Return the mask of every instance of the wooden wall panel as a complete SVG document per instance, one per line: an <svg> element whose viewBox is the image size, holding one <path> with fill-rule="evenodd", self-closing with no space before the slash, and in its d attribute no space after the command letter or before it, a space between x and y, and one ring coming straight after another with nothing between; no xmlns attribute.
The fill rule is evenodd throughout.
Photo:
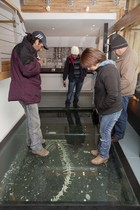
<svg viewBox="0 0 140 210"><path fill-rule="evenodd" d="M0 80L2 80L8 78L10 75L10 61L2 61L1 66L2 70L0 74Z"/></svg>
<svg viewBox="0 0 140 210"><path fill-rule="evenodd" d="M9 71L10 67L10 61L3 61L2 64L2 72L4 72Z"/></svg>
<svg viewBox="0 0 140 210"><path fill-rule="evenodd" d="M11 2L6 0L1 0L0 3L0 31L1 29L0 38L0 80L2 80L10 76L10 63L11 53L14 46L21 41L22 38L25 34L24 30L23 32L24 27L23 23L21 21L21 16L19 16L15 9L13 4L9 3ZM9 22L12 21L11 23ZM14 23L13 21L14 19Z"/></svg>
<svg viewBox="0 0 140 210"><path fill-rule="evenodd" d="M131 10L117 22L110 28L109 33L109 34L115 32L117 32L123 29L124 30L128 30L133 27L138 25L140 22L140 4L138 5L134 8Z"/></svg>

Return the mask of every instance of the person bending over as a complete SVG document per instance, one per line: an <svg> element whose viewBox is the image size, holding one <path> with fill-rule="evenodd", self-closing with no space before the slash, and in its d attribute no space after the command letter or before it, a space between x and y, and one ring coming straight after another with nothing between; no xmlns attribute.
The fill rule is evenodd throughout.
<svg viewBox="0 0 140 210"><path fill-rule="evenodd" d="M99 115L100 127L100 139L97 150L92 150L90 153L97 157L91 160L91 164L99 165L108 161L109 157L109 153L111 145L111 132L113 127L115 123L118 119L121 113L122 106L121 99L120 79L119 74L114 63L116 63L114 61L106 59L106 55L102 52L96 49L92 48L86 48L83 52L81 56L81 67L86 68L91 71L95 71L95 69L97 73L95 85L95 106Z"/></svg>

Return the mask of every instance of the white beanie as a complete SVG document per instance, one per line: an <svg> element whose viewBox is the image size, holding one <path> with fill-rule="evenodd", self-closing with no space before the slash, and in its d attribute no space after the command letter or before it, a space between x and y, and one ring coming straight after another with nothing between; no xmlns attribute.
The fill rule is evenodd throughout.
<svg viewBox="0 0 140 210"><path fill-rule="evenodd" d="M80 54L79 53L79 48L77 46L73 46L71 49L71 54L76 55Z"/></svg>

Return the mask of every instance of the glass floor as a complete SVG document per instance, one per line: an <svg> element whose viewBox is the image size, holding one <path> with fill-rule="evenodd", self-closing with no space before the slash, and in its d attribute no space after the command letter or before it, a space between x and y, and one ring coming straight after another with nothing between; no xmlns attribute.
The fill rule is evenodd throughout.
<svg viewBox="0 0 140 210"><path fill-rule="evenodd" d="M72 110L70 111L59 110L55 111L40 111L41 125L43 135L46 140L46 147L50 153L48 157L40 157L32 154L28 149L25 142L26 136L25 128L26 126L26 120L23 121L0 151L1 155L0 158L2 161L2 157L7 151L8 161L8 169L6 171L2 170L0 186L0 205L4 207L7 205L30 206L30 204L42 204L47 206L48 204L69 206L73 205L90 206L112 206L111 210L116 206L139 207L139 203L131 186L128 179L119 157L113 145L111 146L110 157L108 163L98 166L92 165L90 161L94 157L90 154L90 150L96 148L99 138L98 127L94 124L93 119L92 110L84 111Z"/></svg>

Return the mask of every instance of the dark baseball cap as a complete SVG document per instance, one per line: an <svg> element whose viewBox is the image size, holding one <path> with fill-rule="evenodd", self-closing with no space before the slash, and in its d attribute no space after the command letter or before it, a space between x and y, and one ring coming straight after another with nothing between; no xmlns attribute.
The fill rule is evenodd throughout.
<svg viewBox="0 0 140 210"><path fill-rule="evenodd" d="M46 38L44 34L40 31L35 31L31 34L35 37L36 37L41 40L45 49L48 50Z"/></svg>

